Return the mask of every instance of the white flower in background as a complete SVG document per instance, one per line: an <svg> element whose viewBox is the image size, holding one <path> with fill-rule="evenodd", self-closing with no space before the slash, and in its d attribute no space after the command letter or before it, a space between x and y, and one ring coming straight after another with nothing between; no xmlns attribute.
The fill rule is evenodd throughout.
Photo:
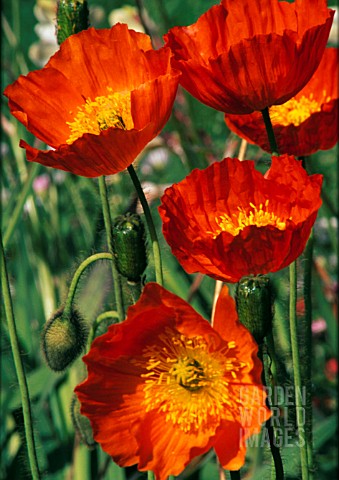
<svg viewBox="0 0 339 480"><path fill-rule="evenodd" d="M329 46L333 46L337 47L339 43L339 39L338 37L339 33L338 28L338 19L339 11L338 7L334 6L330 6L331 9L335 10L335 14L333 20L332 26L330 32L328 42L331 45Z"/></svg>
<svg viewBox="0 0 339 480"><path fill-rule="evenodd" d="M141 168L141 172L145 175L146 174L150 174L155 171L160 171L164 169L168 163L169 159L169 153L167 148L163 147L158 147L149 150L149 153L144 157Z"/></svg>
<svg viewBox="0 0 339 480"><path fill-rule="evenodd" d="M29 57L32 62L39 67L43 67L49 59L59 48L56 37L56 16L57 0L37 0L33 10L34 14L38 21L38 23L34 28L34 30L39 39L30 46L28 54Z"/></svg>
<svg viewBox="0 0 339 480"><path fill-rule="evenodd" d="M127 24L130 29L140 32L144 33L144 29L140 20L139 14L137 8L133 6L129 5L124 6L113 10L109 15L108 20L110 25L112 26L117 23L123 23Z"/></svg>

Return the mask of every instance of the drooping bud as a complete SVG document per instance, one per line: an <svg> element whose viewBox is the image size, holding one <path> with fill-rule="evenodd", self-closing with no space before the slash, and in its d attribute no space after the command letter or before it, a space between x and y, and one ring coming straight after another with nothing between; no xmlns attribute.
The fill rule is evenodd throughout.
<svg viewBox="0 0 339 480"><path fill-rule="evenodd" d="M53 370L59 372L64 370L80 355L86 344L88 333L88 328L81 316L74 308L68 317L64 315L64 310L60 308L45 325L42 335L42 349L48 366Z"/></svg>
<svg viewBox="0 0 339 480"><path fill-rule="evenodd" d="M67 38L71 35L86 29L89 27L89 19L88 21L89 14L87 1L79 0L59 0L57 8L57 38L59 45Z"/></svg>
<svg viewBox="0 0 339 480"><path fill-rule="evenodd" d="M116 218L113 225L113 249L116 259L117 268L120 274L125 277L131 282L140 282L141 277L147 265L147 253L146 249L144 224L138 214L126 214Z"/></svg>
<svg viewBox="0 0 339 480"><path fill-rule="evenodd" d="M239 319L242 324L249 330L258 344L261 345L264 339L271 330L272 326L272 296L270 280L267 276L255 276L253 277L244 277L238 282L236 293L236 301Z"/></svg>
<svg viewBox="0 0 339 480"><path fill-rule="evenodd" d="M75 393L72 398L71 405L71 416L73 424L75 430L78 434L85 445L90 449L95 449L96 443L93 437L93 433L92 428L90 422L88 418L81 414L80 409L81 405Z"/></svg>

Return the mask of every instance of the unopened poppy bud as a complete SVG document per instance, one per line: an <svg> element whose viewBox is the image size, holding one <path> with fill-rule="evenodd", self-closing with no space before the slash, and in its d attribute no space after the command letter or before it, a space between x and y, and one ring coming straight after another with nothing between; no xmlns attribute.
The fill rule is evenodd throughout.
<svg viewBox="0 0 339 480"><path fill-rule="evenodd" d="M236 297L236 301L239 319L242 324L250 331L256 341L259 345L263 343L263 340L271 330L272 326L272 315L271 292L271 287L269 278L265 276L256 276L252 277L243 277L239 282L237 286Z"/></svg>
<svg viewBox="0 0 339 480"><path fill-rule="evenodd" d="M144 224L138 214L125 214L127 215L116 217L113 227L113 248L116 258L116 262L117 268L120 274L125 277L131 282L139 282L144 271L147 265L147 253L146 249Z"/></svg>
<svg viewBox="0 0 339 480"><path fill-rule="evenodd" d="M89 27L89 19L88 21L89 14L87 2L82 0L59 0L57 8L57 38L59 45L67 38L71 35L86 29Z"/></svg>
<svg viewBox="0 0 339 480"><path fill-rule="evenodd" d="M57 311L45 325L42 335L42 347L47 364L53 370L58 372L62 371L67 367L79 356L86 344L88 333L88 329L84 321L80 315L76 310L72 310L68 317L65 316L63 309Z"/></svg>
<svg viewBox="0 0 339 480"><path fill-rule="evenodd" d="M88 418L81 414L80 409L81 405L76 395L73 395L71 405L71 416L74 428L86 446L91 449L95 448L96 443L93 437L93 433L92 428L90 422Z"/></svg>

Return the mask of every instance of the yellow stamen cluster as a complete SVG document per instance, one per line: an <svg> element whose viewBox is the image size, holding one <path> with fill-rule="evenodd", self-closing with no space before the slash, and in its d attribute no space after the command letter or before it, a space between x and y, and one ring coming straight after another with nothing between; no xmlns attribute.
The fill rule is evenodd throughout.
<svg viewBox="0 0 339 480"><path fill-rule="evenodd" d="M272 106L269 110L271 119L273 125L278 125L287 126L292 124L298 126L310 117L313 113L321 111L321 105L330 101L331 97L327 96L325 90L323 93L323 99L320 103L313 98L312 92L309 97L302 96L299 99L293 98L281 105Z"/></svg>
<svg viewBox="0 0 339 480"><path fill-rule="evenodd" d="M83 105L79 106L73 122L67 122L71 132L70 136L67 141L68 144L71 144L85 133L99 135L102 130L112 127L129 130L134 127L131 111L131 96L130 92L113 92L109 86L107 96L98 96L92 101L89 97Z"/></svg>
<svg viewBox="0 0 339 480"><path fill-rule="evenodd" d="M251 210L247 211L242 207L238 207L238 212L232 214L232 216L225 214L215 218L215 220L219 228L212 232L207 232L212 234L215 239L221 232L225 231L234 236L238 235L240 231L244 229L245 227L253 225L259 227L264 227L270 225L275 227L280 230L286 230L286 221L278 217L274 212L270 212L268 208L269 200L267 199L264 205L260 204L258 209L253 203L250 203Z"/></svg>
<svg viewBox="0 0 339 480"><path fill-rule="evenodd" d="M222 418L230 418L232 407L237 403L237 399L232 397L229 381L237 378L237 373L245 364L240 362L234 357L230 355L230 350L235 348L235 342L230 342L220 350L210 351L209 347L203 337L189 338L168 328L159 338L159 342L155 345L146 348L143 353L143 360L136 363L145 367L145 359L147 373L142 375L145 379L143 403L147 412L155 410L164 413L166 421L171 422L185 432L216 428Z"/></svg>

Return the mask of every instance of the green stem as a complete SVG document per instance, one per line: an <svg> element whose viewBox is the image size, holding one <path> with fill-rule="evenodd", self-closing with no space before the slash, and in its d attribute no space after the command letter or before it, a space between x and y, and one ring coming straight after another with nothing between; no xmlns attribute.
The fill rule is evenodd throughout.
<svg viewBox="0 0 339 480"><path fill-rule="evenodd" d="M270 448L274 464L275 474L275 480L284 480L284 470L279 448L276 445L274 428L273 423L273 419L272 417L267 420L265 424L269 438ZM269 354L268 354L266 341L264 344L259 347L258 357L262 359L263 365L263 371L262 373L263 385L270 388L271 391L273 391L274 386L271 380L271 371ZM268 397L266 401L268 407L271 408L270 402Z"/></svg>
<svg viewBox="0 0 339 480"><path fill-rule="evenodd" d="M231 480L240 480L241 478L240 474L240 470L236 470L238 471L230 471L230 474Z"/></svg>
<svg viewBox="0 0 339 480"><path fill-rule="evenodd" d="M140 282L129 282L128 280L127 285L129 290L134 304L135 303L138 301L142 291L142 283Z"/></svg>
<svg viewBox="0 0 339 480"><path fill-rule="evenodd" d="M32 184L40 169L41 165L35 162L30 169L28 176L17 199L15 208L12 214L4 234L3 239L3 243L5 249L12 235L16 225L20 217L26 200L32 188Z"/></svg>
<svg viewBox="0 0 339 480"><path fill-rule="evenodd" d="M104 312L99 315L98 316L95 321L96 326L97 326L104 320L110 318L118 318L118 315L116 311L112 310L113 311L108 311Z"/></svg>
<svg viewBox="0 0 339 480"><path fill-rule="evenodd" d="M305 412L306 416L305 421L305 430L308 455L308 464L310 480L312 479L314 467L313 450L312 413L312 328L312 294L311 290L312 278L313 254L313 244L314 246L313 232L311 232L304 254L304 291L305 313L303 321L303 329L304 333L303 337L304 341L302 351L301 374L305 384L306 392L306 399Z"/></svg>
<svg viewBox="0 0 339 480"><path fill-rule="evenodd" d="M142 1L140 0L135 0L140 20L145 32L151 39L152 41L152 33L149 28L147 20L145 18L145 9Z"/></svg>
<svg viewBox="0 0 339 480"><path fill-rule="evenodd" d="M113 318L119 320L118 315L116 311L106 311L99 315L95 320L92 325L90 333L87 342L87 350L89 350L92 343L95 337L96 331L100 323L106 319L111 318Z"/></svg>
<svg viewBox="0 0 339 480"><path fill-rule="evenodd" d="M308 467L307 445L305 435L305 431L303 423L303 408L301 372L297 331L297 318L296 313L297 291L297 273L296 262L294 262L289 266L290 276L290 292L289 315L290 324L291 346L294 377L295 395L296 417L298 431L301 466L302 480L309 480Z"/></svg>
<svg viewBox="0 0 339 480"><path fill-rule="evenodd" d="M29 394L28 387L23 364L20 353L19 344L16 327L10 290L5 257L2 241L2 237L0 232L1 266L1 281L6 319L7 317L8 328L15 367L18 379L21 398L27 447L30 466L33 480L39 480L40 476L33 432L32 417Z"/></svg>
<svg viewBox="0 0 339 480"><path fill-rule="evenodd" d="M272 124L269 113L269 111L268 107L261 111L265 125L266 130L268 137L269 142L272 155L279 155L279 152Z"/></svg>
<svg viewBox="0 0 339 480"><path fill-rule="evenodd" d="M156 281L161 285L163 285L163 278L161 256L158 238L149 206L144 193L137 175L132 164L128 167L128 171L132 180L143 209L145 217L147 223L152 244L154 258Z"/></svg>
<svg viewBox="0 0 339 480"><path fill-rule="evenodd" d="M155 476L153 472L151 471L147 471L147 480L155 480Z"/></svg>
<svg viewBox="0 0 339 480"><path fill-rule="evenodd" d="M78 283L80 278L84 271L90 264L94 262L102 259L113 260L112 253L99 253L91 256L85 259L80 265L76 271L73 277L69 290L66 302L65 304L63 316L67 319L69 317L72 309L72 305Z"/></svg>
<svg viewBox="0 0 339 480"><path fill-rule="evenodd" d="M112 224L110 211L106 184L104 175L98 178L99 183L100 197L101 198L104 221L106 233L107 244L108 250L114 259L113 245L112 236ZM112 275L114 287L116 306L120 323L124 318L124 309L121 283L119 274L116 267L115 261L112 261Z"/></svg>

